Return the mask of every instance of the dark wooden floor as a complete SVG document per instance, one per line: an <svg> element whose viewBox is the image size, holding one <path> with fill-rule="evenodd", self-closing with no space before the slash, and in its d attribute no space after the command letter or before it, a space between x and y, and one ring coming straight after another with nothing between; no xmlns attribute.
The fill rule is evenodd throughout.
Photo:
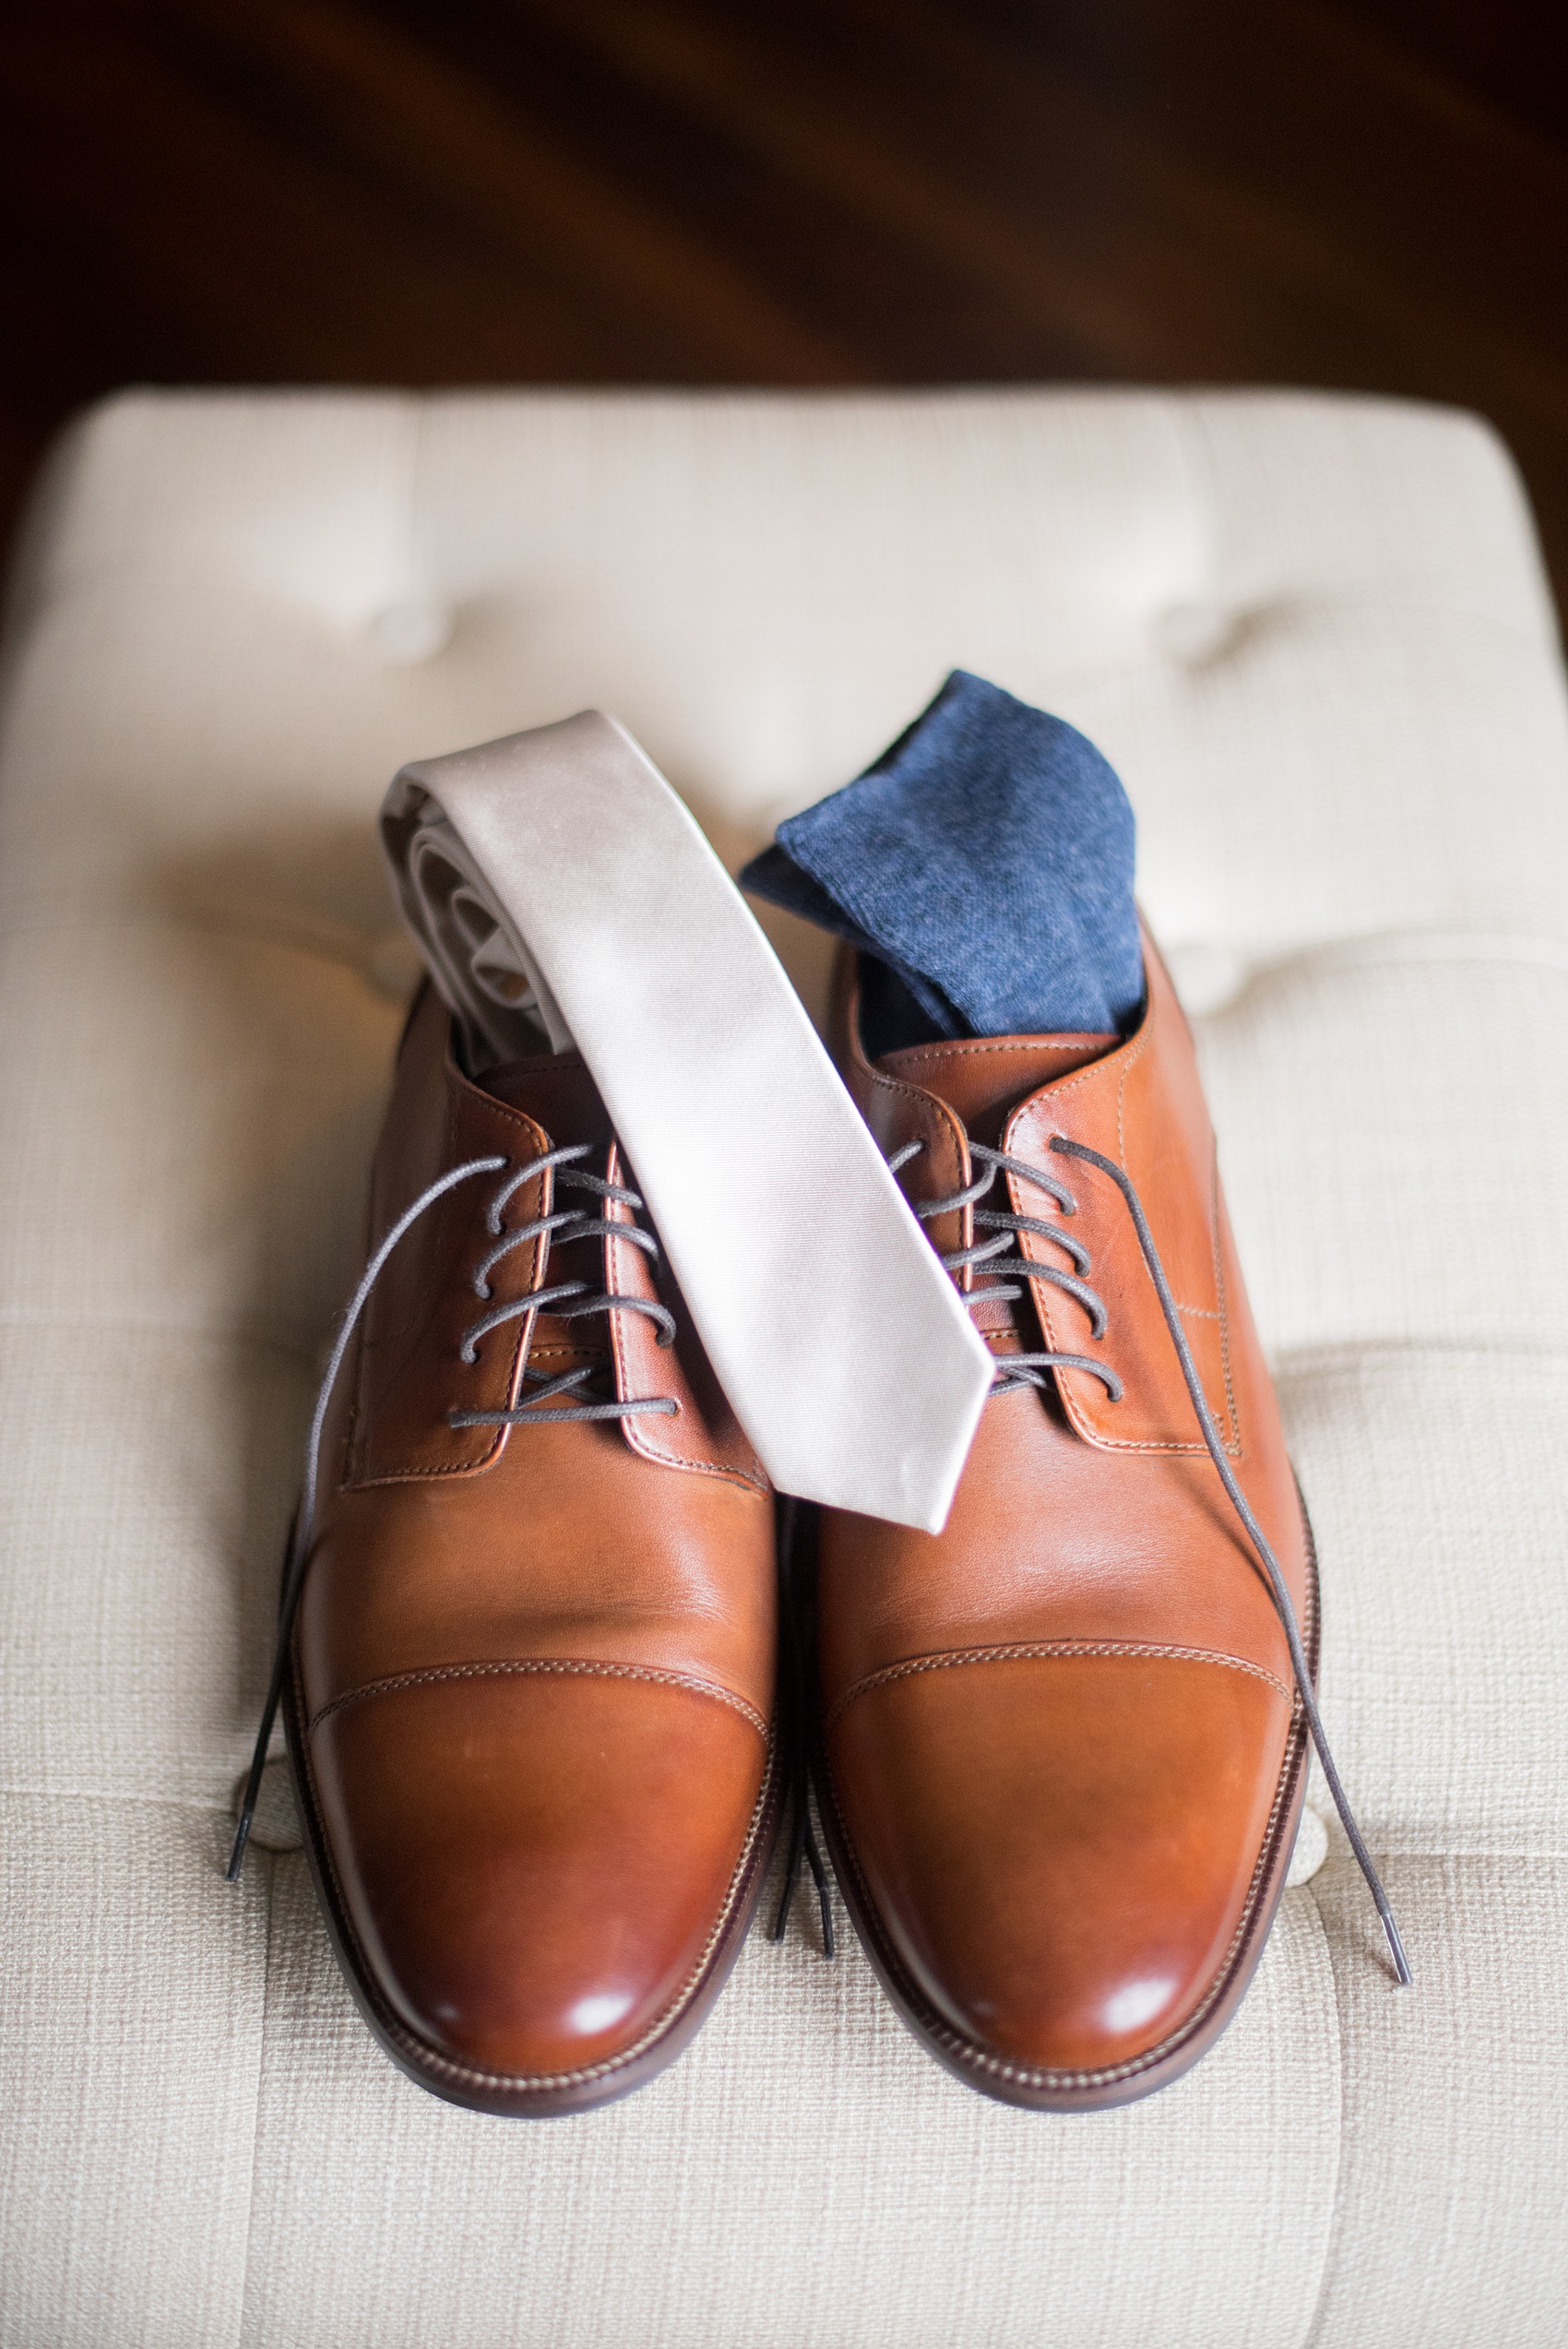
<svg viewBox="0 0 1568 2349"><path fill-rule="evenodd" d="M1555 0L10 0L0 54L0 203L5 207L0 497L6 518L50 431L78 403L125 381L863 383L1039 379L1307 383L1385 390L1470 404L1496 420L1526 468L1562 598L1568 590L1568 12Z"/></svg>

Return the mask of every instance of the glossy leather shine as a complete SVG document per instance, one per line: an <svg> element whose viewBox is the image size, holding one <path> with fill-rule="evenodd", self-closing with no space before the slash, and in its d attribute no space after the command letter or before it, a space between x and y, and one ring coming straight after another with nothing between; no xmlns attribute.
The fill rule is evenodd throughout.
<svg viewBox="0 0 1568 2349"><path fill-rule="evenodd" d="M1015 2102L1061 2107L1123 2101L1161 2084L1196 2057L1238 2003L1266 1932L1298 1817L1303 1755L1286 1641L1265 1580L1207 1456L1124 1201L1103 1174L1050 1151L1056 1134L1086 1143L1121 1163L1135 1183L1178 1301L1211 1409L1241 1485L1280 1557L1304 1627L1316 1610L1309 1539L1227 1222L1190 1034L1161 964L1150 951L1146 1013L1133 1036L997 1039L920 1047L870 1065L860 1047L852 970L840 968L837 1043L846 1077L884 1147L926 1142L900 1176L912 1200L947 1197L970 1182L972 1139L1067 1183L1077 1210L1066 1219L1046 1192L1012 1174L980 1204L1063 1226L1089 1255L1086 1279L1108 1310L1101 1338L1082 1301L1056 1285L1036 1284L1039 1303L976 1304L994 1353L1055 1350L1103 1360L1124 1385L1120 1402L1086 1372L1062 1368L989 1402L945 1531L934 1537L831 1512L821 1522L818 1603L824 1811L851 1911L895 1999L931 2049L973 2084ZM934 1243L946 1252L987 1236L970 1207L933 1220ZM1032 1258L1074 1270L1069 1256L1044 1234L1023 1235ZM984 1267L956 1277L984 1292Z"/></svg>
<svg viewBox="0 0 1568 2349"><path fill-rule="evenodd" d="M479 1175L447 1194L399 1243L373 1297L328 1425L323 1499L294 1640L290 1733L323 1902L361 2007L393 2058L436 2093L492 2112L548 2114L623 2093L668 2062L707 2010L750 1920L774 1817L775 1540L772 1494L712 1384L675 1290L634 1246L588 1239L554 1250L547 1234L500 1258L482 1301L474 1276L494 1241L485 1218L500 1177ZM378 1236L435 1175L475 1156L505 1155L513 1168L564 1144L591 1143L587 1170L632 1187L588 1074L571 1055L512 1067L474 1086L453 1063L445 1011L427 990L410 1018L374 1175L371 1226ZM597 1396L671 1395L677 1413L620 1422L453 1428L450 1410L513 1408L527 1364L552 1374L589 1360ZM677 1344L664 1349L645 1316L528 1314L493 1330L465 1363L462 1336L490 1306L566 1281L617 1294L654 1294L676 1315ZM514 1194L502 1219L513 1230L568 1205L597 1214L600 1202L546 1171Z"/></svg>

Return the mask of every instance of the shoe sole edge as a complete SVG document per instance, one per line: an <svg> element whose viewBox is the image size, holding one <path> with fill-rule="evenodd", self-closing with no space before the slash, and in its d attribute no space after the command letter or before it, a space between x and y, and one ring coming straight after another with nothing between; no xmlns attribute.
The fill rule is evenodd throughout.
<svg viewBox="0 0 1568 2349"><path fill-rule="evenodd" d="M777 1722L768 1738L762 1785L715 1929L696 1973L635 2050L566 2075L505 2075L464 2065L421 2039L395 2012L366 1962L342 1898L316 1795L300 1697L297 1653L291 1650L282 1704L288 1751L311 1875L337 1961L369 2031L390 2060L417 2084L451 2104L494 2117L559 2117L614 2102L645 2085L677 2058L707 2018L741 1951L756 1913L779 1822L783 1775Z"/></svg>
<svg viewBox="0 0 1568 2349"><path fill-rule="evenodd" d="M1297 1705L1252 1887L1227 1959L1195 2013L1163 2043L1125 2063L1099 2071L1056 2072L1018 2064L957 2032L923 1997L883 1928L837 1805L824 1742L816 1738L814 1766L820 1814L840 1891L865 1953L900 2019L925 2050L965 2084L1000 2102L1026 2109L1058 2112L1103 2110L1137 2101L1177 2081L1206 2054L1237 2013L1262 1959L1285 1886L1304 1802L1310 1746L1305 1718ZM1319 1666L1321 1607L1317 1557L1311 1522L1298 1484L1298 1497L1306 1545L1308 1609L1305 1643L1315 1687Z"/></svg>

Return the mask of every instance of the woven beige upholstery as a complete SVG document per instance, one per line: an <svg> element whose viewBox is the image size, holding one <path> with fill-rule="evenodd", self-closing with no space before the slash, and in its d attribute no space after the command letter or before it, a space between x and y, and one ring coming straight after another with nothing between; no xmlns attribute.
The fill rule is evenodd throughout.
<svg viewBox="0 0 1568 2349"><path fill-rule="evenodd" d="M1476 422L1433 410L1303 397L1009 394L918 397L130 396L93 413L60 450L18 563L0 727L0 2340L25 2349L1530 2349L1565 2338L1568 2077L1562 1982L1568 1932L1568 738L1562 674L1528 522L1508 462ZM1344 1847L1291 1893L1240 2021L1192 2076L1148 2104L1099 2116L1035 2116L990 2105L943 2075L897 2023L854 1947L824 1967L800 1913L784 1949L754 1939L708 2030L654 2087L606 2113L529 2126L444 2107L389 2069L335 1970L279 1791L240 1890L220 1880L232 1796L263 1687L278 1565L319 1352L355 1265L367 1160L409 978L376 862L372 816L399 762L600 704L633 727L733 862L876 752L956 663L978 670L1084 727L1121 768L1140 817L1141 894L1194 1014L1240 1242L1323 1553L1327 1722L1407 1933L1418 1985L1396 1994ZM783 921L775 931L811 1000L823 958Z"/></svg>

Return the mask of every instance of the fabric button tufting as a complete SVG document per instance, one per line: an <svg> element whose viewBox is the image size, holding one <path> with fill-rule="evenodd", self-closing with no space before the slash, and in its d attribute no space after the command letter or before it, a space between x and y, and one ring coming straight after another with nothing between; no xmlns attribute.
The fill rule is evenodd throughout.
<svg viewBox="0 0 1568 2349"><path fill-rule="evenodd" d="M1308 1883L1319 1871L1327 1854L1328 1838L1326 1827L1319 1814L1310 1806L1303 1806L1296 1842L1286 1879L1286 1889L1296 1889Z"/></svg>
<svg viewBox="0 0 1568 2349"><path fill-rule="evenodd" d="M1194 941L1165 948L1163 957L1183 1010L1191 1017L1208 1017L1224 1009L1239 998L1248 983L1248 966L1233 950L1213 943Z"/></svg>
<svg viewBox="0 0 1568 2349"><path fill-rule="evenodd" d="M262 1775L250 1837L251 1842L261 1848L277 1852L296 1850L303 1846L303 1835L287 1761L280 1756L268 1761ZM245 1782L244 1777L236 1783L230 1808L238 1817Z"/></svg>
<svg viewBox="0 0 1568 2349"><path fill-rule="evenodd" d="M455 632L456 615L451 606L434 599L413 598L384 607L370 618L365 631L375 651L388 665L414 665L433 658L445 649Z"/></svg>
<svg viewBox="0 0 1568 2349"><path fill-rule="evenodd" d="M1155 614L1149 629L1158 650L1169 660L1185 666L1198 667L1216 661L1229 649L1239 627L1239 615L1218 605L1196 602L1175 602Z"/></svg>
<svg viewBox="0 0 1568 2349"><path fill-rule="evenodd" d="M408 1003L424 970L423 959L410 936L399 925L386 928L369 942L362 965L367 982L376 993L394 1002Z"/></svg>

